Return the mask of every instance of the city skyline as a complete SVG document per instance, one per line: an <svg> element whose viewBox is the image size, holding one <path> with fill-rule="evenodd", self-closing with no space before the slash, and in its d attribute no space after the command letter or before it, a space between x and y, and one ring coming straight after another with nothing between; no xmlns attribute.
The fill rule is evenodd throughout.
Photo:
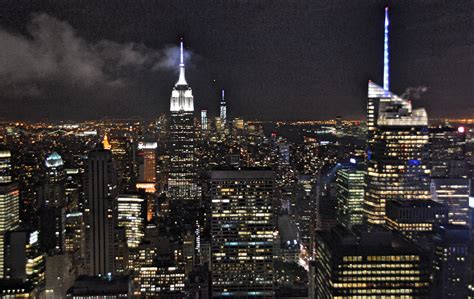
<svg viewBox="0 0 474 299"><path fill-rule="evenodd" d="M7 45L0 61L0 84L3 88L1 118L39 120L75 120L98 119L105 115L114 118L140 117L150 119L166 111L167 93L176 76L177 42L183 37L188 51L188 81L195 87L196 111L207 109L212 116L219 113L220 89L226 89L231 116L267 120L295 120L326 119L341 115L347 119L363 119L367 79L382 85L383 43L383 6L390 5L391 23L390 39L392 69L391 82L395 94L403 94L411 88L416 93L416 86L425 91L413 105L426 107L431 117L472 117L473 113L469 103L473 96L469 77L472 69L472 32L468 28L470 2L463 5L444 2L428 1L403 5L396 1L375 1L364 3L342 3L338 1L312 3L302 2L285 9L285 0L272 7L244 2L195 5L191 4L130 5L134 13L144 13L145 9L156 12L156 16L147 13L136 23L132 14L119 5L108 18L99 14L109 7L88 2L64 10L54 5L15 5L0 23L0 37ZM126 28L112 17L123 12L128 22ZM29 51L14 51L17 45L29 45ZM249 27L260 19L267 25ZM202 22L203 18L213 17L216 22ZM330 14L338 14L338 19L328 20ZM191 25L197 22L204 27L200 30ZM246 26L239 21L250 19ZM86 16L85 9L93 13ZM167 12L173 17L165 18Z"/></svg>
<svg viewBox="0 0 474 299"><path fill-rule="evenodd" d="M0 297L50 299L191 298L285 298L292 299L369 298L474 298L474 116L471 104L470 36L468 7L431 0L415 3L372 1L343 3L339 0L263 0L190 1L152 2L76 2L70 4L17 2L0 22L0 91Z"/></svg>

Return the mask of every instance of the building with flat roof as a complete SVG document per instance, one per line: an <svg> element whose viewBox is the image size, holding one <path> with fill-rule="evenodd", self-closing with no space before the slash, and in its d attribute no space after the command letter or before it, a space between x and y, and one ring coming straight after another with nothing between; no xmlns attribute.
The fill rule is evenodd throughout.
<svg viewBox="0 0 474 299"><path fill-rule="evenodd" d="M444 205L431 200L393 200L386 203L386 227L399 232L410 238L416 238L424 234L433 232L436 225L444 224L448 224L448 207Z"/></svg>
<svg viewBox="0 0 474 299"><path fill-rule="evenodd" d="M132 298L132 284L130 278L127 276L109 276L80 276L75 280L74 284L67 292L66 298L75 299L104 299L127 298Z"/></svg>
<svg viewBox="0 0 474 299"><path fill-rule="evenodd" d="M354 226L352 232L340 225L327 232L321 231L316 233L316 245L315 294L317 298L424 298L429 296L430 274L429 255L414 243L380 226L371 227L359 226Z"/></svg>

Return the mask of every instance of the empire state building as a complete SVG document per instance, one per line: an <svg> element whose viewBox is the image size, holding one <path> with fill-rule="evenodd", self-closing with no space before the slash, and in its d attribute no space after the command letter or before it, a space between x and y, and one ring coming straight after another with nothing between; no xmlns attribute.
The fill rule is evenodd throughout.
<svg viewBox="0 0 474 299"><path fill-rule="evenodd" d="M194 150L194 140L195 136L194 119L194 107L192 90L186 81L185 76L185 69L183 55L183 44L181 41L180 50L179 78L172 91L170 103L169 141L168 145L170 160L168 180L168 195L172 200L179 199L191 200L196 198L196 176Z"/></svg>

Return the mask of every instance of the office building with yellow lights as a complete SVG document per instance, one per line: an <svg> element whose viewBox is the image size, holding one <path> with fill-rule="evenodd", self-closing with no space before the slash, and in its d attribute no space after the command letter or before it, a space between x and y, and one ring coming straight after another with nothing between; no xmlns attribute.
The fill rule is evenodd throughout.
<svg viewBox="0 0 474 299"><path fill-rule="evenodd" d="M138 195L129 194L127 195L120 195L116 198L117 220L117 226L125 228L125 233L126 241L128 248L136 248L142 241L144 237L145 219L145 199Z"/></svg>
<svg viewBox="0 0 474 299"><path fill-rule="evenodd" d="M211 172L211 212L212 255L211 259L213 297L220 297L229 296L234 298L243 297L266 297L271 298L273 294L273 258L274 234L275 228L273 212L274 172L269 170L220 170Z"/></svg>
<svg viewBox="0 0 474 299"><path fill-rule="evenodd" d="M429 292L430 280L429 276L430 270L429 256L413 243L398 235L379 227L373 227L371 231L366 231L364 227L359 230L354 228L355 234L342 226L337 226L331 231L316 233L316 260L315 283L315 297L323 299L334 298L428 298Z"/></svg>
<svg viewBox="0 0 474 299"><path fill-rule="evenodd" d="M388 228L401 233L407 237L414 239L432 233L434 229L437 225L444 225L448 223L448 206L429 200L394 200L392 201L388 201L386 207L386 225Z"/></svg>
<svg viewBox="0 0 474 299"><path fill-rule="evenodd" d="M0 153L0 278L4 278L6 276L5 257L5 235L10 231L12 231L18 228L20 222L19 215L19 196L20 192L18 184L12 181L11 168L11 152L8 150L1 150Z"/></svg>
<svg viewBox="0 0 474 299"><path fill-rule="evenodd" d="M448 213L448 222L451 224L469 226L470 221L469 200L471 190L470 183L471 180L466 178L433 178L431 181L431 195L433 200L447 206L449 210Z"/></svg>

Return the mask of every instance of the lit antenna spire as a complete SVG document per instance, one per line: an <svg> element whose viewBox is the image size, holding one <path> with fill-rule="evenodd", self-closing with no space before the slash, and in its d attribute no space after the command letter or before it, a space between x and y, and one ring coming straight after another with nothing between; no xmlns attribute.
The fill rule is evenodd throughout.
<svg viewBox="0 0 474 299"><path fill-rule="evenodd" d="M390 87L389 86L389 33L388 26L389 28L388 10L388 6L386 6L385 8L385 12L384 33L384 61L383 82L383 88L385 91L389 91Z"/></svg>
<svg viewBox="0 0 474 299"><path fill-rule="evenodd" d="M181 40L180 45L180 65L179 63L180 70L178 82L177 81L176 85L188 85L185 78L185 74L184 57L183 43Z"/></svg>
<svg viewBox="0 0 474 299"><path fill-rule="evenodd" d="M225 102L224 91L224 89L222 89L221 96L222 100L220 101Z"/></svg>

